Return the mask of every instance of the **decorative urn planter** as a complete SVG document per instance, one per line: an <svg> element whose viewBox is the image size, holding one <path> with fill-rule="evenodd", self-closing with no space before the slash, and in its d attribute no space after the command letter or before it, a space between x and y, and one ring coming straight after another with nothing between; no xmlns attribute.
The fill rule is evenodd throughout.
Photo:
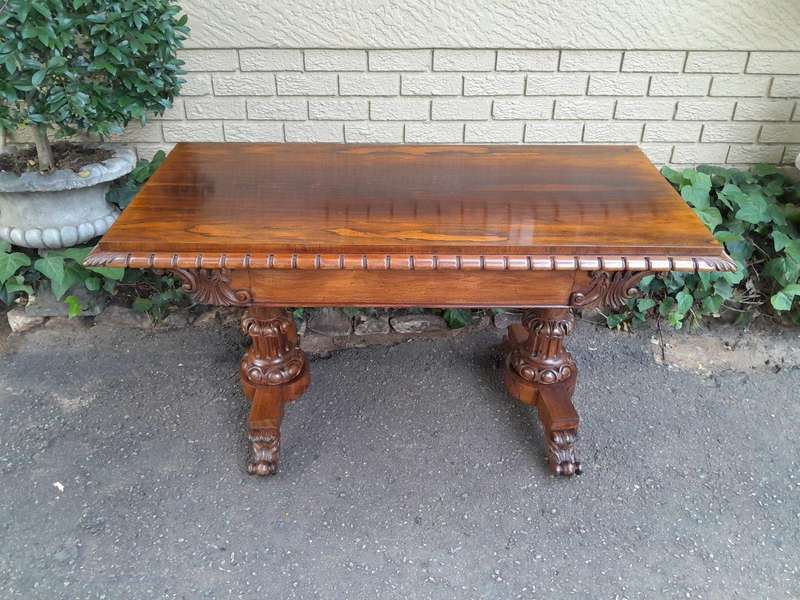
<svg viewBox="0 0 800 600"><path fill-rule="evenodd" d="M113 157L99 163L88 164L76 172L69 170L59 170L52 173L27 172L19 175L0 171L0 238L22 247L50 249L68 247L83 243L106 232L119 215L118 209L106 200L106 193L112 181L131 172L137 162L133 149L106 147L114 152Z"/></svg>

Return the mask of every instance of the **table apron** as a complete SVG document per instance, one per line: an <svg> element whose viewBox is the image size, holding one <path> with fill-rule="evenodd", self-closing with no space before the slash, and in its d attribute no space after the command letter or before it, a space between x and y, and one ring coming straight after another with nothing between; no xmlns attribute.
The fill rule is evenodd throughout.
<svg viewBox="0 0 800 600"><path fill-rule="evenodd" d="M292 306L316 307L323 306L403 307L494 307L567 306L576 278L576 271L397 271L321 270L317 271L285 270L236 270L230 272L232 289L248 289L254 305L283 307Z"/></svg>

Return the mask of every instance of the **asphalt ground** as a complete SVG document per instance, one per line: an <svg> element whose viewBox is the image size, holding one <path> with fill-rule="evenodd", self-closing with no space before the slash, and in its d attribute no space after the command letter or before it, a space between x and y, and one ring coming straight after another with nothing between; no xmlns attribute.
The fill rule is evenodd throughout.
<svg viewBox="0 0 800 600"><path fill-rule="evenodd" d="M655 363L649 333L620 334L582 322L569 343L581 369L575 403L583 419L579 447L585 473L570 480L554 478L546 471L541 430L533 409L515 403L502 388L495 330L443 340L344 351L311 362L312 386L288 411L283 426L282 468L277 476L263 479L246 475L245 404L236 373L244 342L234 327L213 326L160 332L107 326L46 328L10 337L0 350L0 598L260 598L294 599L627 598L783 599L800 597L800 371L797 366L691 371Z"/></svg>

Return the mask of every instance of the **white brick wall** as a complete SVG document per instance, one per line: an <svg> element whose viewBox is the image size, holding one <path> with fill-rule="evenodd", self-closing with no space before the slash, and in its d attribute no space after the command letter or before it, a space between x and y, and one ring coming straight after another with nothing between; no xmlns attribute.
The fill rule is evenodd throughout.
<svg viewBox="0 0 800 600"><path fill-rule="evenodd" d="M429 69L432 63L432 52L429 50L374 50L369 52L369 69L372 71L425 71Z"/></svg>
<svg viewBox="0 0 800 600"><path fill-rule="evenodd" d="M133 124L119 140L133 143L145 157L178 141L254 141L379 143L639 143L654 163L684 165L705 162L743 165L761 161L790 165L800 145L800 52L636 50L464 49L192 49L181 52L188 71L182 97L163 117L150 122L144 130Z"/></svg>
<svg viewBox="0 0 800 600"><path fill-rule="evenodd" d="M369 118L369 100L362 98L322 98L318 99L310 98L308 101L308 115L311 120L365 120Z"/></svg>
<svg viewBox="0 0 800 600"><path fill-rule="evenodd" d="M682 72L685 61L685 53L678 51L629 51L625 53L623 64L623 71L648 72Z"/></svg>
<svg viewBox="0 0 800 600"><path fill-rule="evenodd" d="M559 56L559 52L554 50L498 50L496 68L499 71L554 71L558 69Z"/></svg>

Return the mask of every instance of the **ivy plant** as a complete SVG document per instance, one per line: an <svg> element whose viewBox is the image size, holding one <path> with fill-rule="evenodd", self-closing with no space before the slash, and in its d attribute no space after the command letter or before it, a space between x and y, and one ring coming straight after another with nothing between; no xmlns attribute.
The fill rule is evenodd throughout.
<svg viewBox="0 0 800 600"><path fill-rule="evenodd" d="M665 167L661 172L709 228L739 267L734 273L675 273L645 277L641 283L642 297L628 302L627 306L621 313L606 315L609 326L616 327L631 322L640 322L656 314L677 329L688 323L696 326L704 316L718 317L725 311L735 311L741 320L747 321L760 312L767 311L783 315L800 324L800 218L798 187L772 165L758 165L747 171L706 166L678 171Z"/></svg>
<svg viewBox="0 0 800 600"><path fill-rule="evenodd" d="M165 151L158 150L150 160L142 159L138 161L136 166L127 177L119 179L115 183L109 190L106 195L106 199L115 204L122 210L127 207L143 184L150 178L161 165L166 157Z"/></svg>
<svg viewBox="0 0 800 600"><path fill-rule="evenodd" d="M472 323L475 313L469 309L446 309L442 311L442 316L445 320L449 328L454 329L462 328Z"/></svg>
<svg viewBox="0 0 800 600"><path fill-rule="evenodd" d="M133 289L133 296L132 307L134 311L148 314L154 322L162 321L169 313L170 309L186 301L186 297L181 288L181 283L178 278L170 274L160 274L152 271L134 270L128 270L123 281L122 287Z"/></svg>
<svg viewBox="0 0 800 600"><path fill-rule="evenodd" d="M133 119L145 123L148 113L161 113L170 106L181 85L181 63L176 54L188 34L187 19L174 1L165 0L5 0L0 13L0 129L10 131L21 125L31 126L36 144L39 170L46 171L53 169L53 155L48 132L53 128L59 136L85 132L103 136L118 132Z"/></svg>
<svg viewBox="0 0 800 600"><path fill-rule="evenodd" d="M22 296L33 296L43 280L47 280L54 296L66 302L70 317L79 314L82 308L76 296L66 296L67 292L79 285L84 287L91 293L113 293L116 283L121 280L124 274L124 269L99 267L85 267L81 264L92 248L91 246L70 248L58 251L42 251L38 255L35 250L13 248L6 242L0 240L0 304L10 305Z"/></svg>
<svg viewBox="0 0 800 600"><path fill-rule="evenodd" d="M26 282L24 273L31 264L31 258L25 253L12 250L11 245L7 242L0 239L0 303L11 304L19 294L25 294L29 295L33 293L33 288Z"/></svg>
<svg viewBox="0 0 800 600"><path fill-rule="evenodd" d="M81 264L91 251L91 246L75 247L56 251L52 250L42 252L42 256L33 262L33 268L48 279L54 296L59 300L77 284L82 284L89 292L97 292L103 289L108 292L112 292L116 281L121 280L124 274L124 269L120 268L98 267L86 267Z"/></svg>
<svg viewBox="0 0 800 600"><path fill-rule="evenodd" d="M51 291L58 300L64 298L68 308L68 316L72 317L80 314L82 307L78 298L74 295L64 296L67 292L79 285L84 286L90 293L113 293L116 285L124 276L124 269L120 268L96 267L86 267L81 264L92 250L91 246L85 247L75 247L57 251L50 250L42 253L42 256L33 262L33 268L49 281Z"/></svg>

